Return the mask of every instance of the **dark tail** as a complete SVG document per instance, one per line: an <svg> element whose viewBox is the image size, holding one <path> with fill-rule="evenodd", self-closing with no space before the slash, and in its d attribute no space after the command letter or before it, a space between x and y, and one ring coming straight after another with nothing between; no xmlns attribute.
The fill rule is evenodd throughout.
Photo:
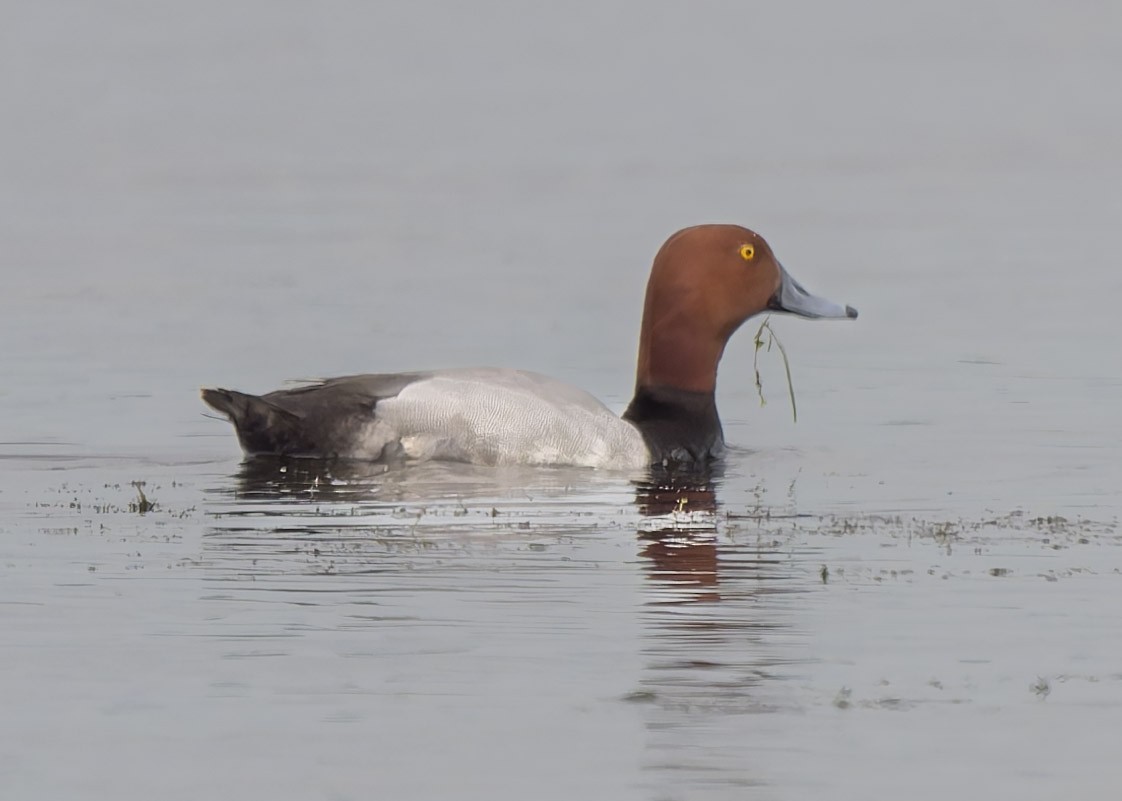
<svg viewBox="0 0 1122 801"><path fill-rule="evenodd" d="M201 395L203 401L217 411L228 417L235 427L240 443L247 454L299 454L310 450L302 417L282 408L258 396L220 388L202 388Z"/></svg>

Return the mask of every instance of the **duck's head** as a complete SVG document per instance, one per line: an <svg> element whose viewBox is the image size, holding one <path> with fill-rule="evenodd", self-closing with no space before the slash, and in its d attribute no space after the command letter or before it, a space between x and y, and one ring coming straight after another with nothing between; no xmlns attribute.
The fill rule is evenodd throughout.
<svg viewBox="0 0 1122 801"><path fill-rule="evenodd" d="M647 289L641 333L637 381L638 387L665 387L698 392L714 392L717 366L729 337L749 318L763 311L782 312L812 318L857 318L857 310L810 294L784 269L763 237L745 227L713 223L684 229L671 236L655 256Z"/></svg>

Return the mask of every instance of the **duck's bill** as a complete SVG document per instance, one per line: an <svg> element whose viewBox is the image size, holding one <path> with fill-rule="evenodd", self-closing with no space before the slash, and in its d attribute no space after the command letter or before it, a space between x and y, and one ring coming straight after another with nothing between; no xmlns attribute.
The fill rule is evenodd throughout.
<svg viewBox="0 0 1122 801"><path fill-rule="evenodd" d="M781 285L769 302L769 308L774 311L790 313L809 318L822 318L855 319L858 315L857 310L850 306L839 304L811 294L780 265Z"/></svg>

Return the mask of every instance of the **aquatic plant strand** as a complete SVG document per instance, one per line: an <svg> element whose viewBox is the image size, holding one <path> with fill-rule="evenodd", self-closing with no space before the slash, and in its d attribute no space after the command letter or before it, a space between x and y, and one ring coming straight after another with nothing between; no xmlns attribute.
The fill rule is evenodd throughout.
<svg viewBox="0 0 1122 801"><path fill-rule="evenodd" d="M766 400L763 393L761 376L758 364L759 351L765 347L769 353L773 342L779 350L785 369L793 417L793 421L797 424L797 409L788 357L785 348L769 324L770 315L764 319L756 333L754 340L755 347L753 362L756 386L761 405L766 405ZM764 336L765 329L767 333L767 338L765 343Z"/></svg>

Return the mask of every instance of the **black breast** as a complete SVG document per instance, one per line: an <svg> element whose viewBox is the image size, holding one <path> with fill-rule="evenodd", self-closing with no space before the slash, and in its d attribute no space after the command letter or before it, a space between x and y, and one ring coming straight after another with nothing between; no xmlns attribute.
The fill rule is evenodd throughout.
<svg viewBox="0 0 1122 801"><path fill-rule="evenodd" d="M654 462L664 464L676 462L703 462L720 456L724 450L723 434L713 392L696 392L664 387L639 387L623 417L639 429L650 451Z"/></svg>

